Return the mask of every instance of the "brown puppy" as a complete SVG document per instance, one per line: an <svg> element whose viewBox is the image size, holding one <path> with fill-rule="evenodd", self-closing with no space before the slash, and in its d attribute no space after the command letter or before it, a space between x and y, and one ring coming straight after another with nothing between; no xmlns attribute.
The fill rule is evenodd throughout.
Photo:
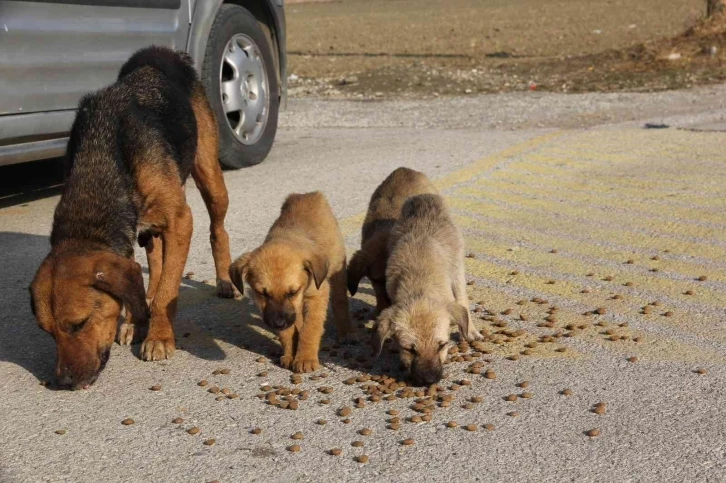
<svg viewBox="0 0 726 483"><path fill-rule="evenodd" d="M379 355L386 339L393 335L401 349L399 357L417 385L428 385L437 382L442 376L449 338L449 327L452 322L457 324L462 336L469 341L481 339L481 335L475 328L470 317L464 269L464 246L462 234L454 223L442 197L434 194L424 194L409 198L403 206L400 219L396 223L390 235L389 255L386 273L386 289L392 300L392 306L382 311L377 320L377 327L371 344Z"/></svg>
<svg viewBox="0 0 726 483"><path fill-rule="evenodd" d="M265 323L278 333L283 351L280 364L297 372L311 372L320 368L318 354L330 297L339 341L352 334L346 289L346 253L343 237L329 204L320 192L304 194L290 194L283 204L280 215L271 228L263 244L258 248L239 257L230 267L230 277L241 293L244 281L250 286Z"/></svg>
<svg viewBox="0 0 726 483"><path fill-rule="evenodd" d="M362 229L361 248L353 255L348 266L347 285L352 296L356 294L360 280L365 276L370 280L375 292L376 300L376 316L392 303L386 292L386 281L385 277L389 238L392 227L400 215L402 206L407 199L414 195L430 193L434 194L439 193L431 182L423 173L404 167L400 167L395 170L377 187L372 196Z"/></svg>
<svg viewBox="0 0 726 483"><path fill-rule="evenodd" d="M230 261L228 237L223 224L229 200L217 156L218 141L217 126L202 86L197 77L190 57L165 48L151 47L138 51L123 65L116 83L83 98L71 131L66 158L66 178L63 193L54 213L50 253L41 265L31 285L31 306L40 326L55 338L57 346L56 373L59 385L75 389L92 384L107 361L122 306L127 308L127 318L119 331L119 343L128 344L148 325L148 333L140 351L144 360L169 359L176 349L172 324L176 313L178 292L192 234L192 215L185 198L184 184L191 173L203 197L211 218L211 241L217 276L218 295L231 298L235 292L228 275ZM145 295L140 266L133 260L135 242L146 248L149 266L149 289Z"/></svg>

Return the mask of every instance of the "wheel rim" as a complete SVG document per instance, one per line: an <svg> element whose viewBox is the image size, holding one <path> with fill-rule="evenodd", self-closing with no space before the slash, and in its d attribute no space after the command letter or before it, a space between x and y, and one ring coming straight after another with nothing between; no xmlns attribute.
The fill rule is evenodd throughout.
<svg viewBox="0 0 726 483"><path fill-rule="evenodd" d="M269 110L269 83L262 55L259 49L252 39L244 34L237 34L230 39L225 48L220 68L220 93L222 105L229 126L237 140L244 144L249 145L256 143L263 134L267 121Z"/></svg>

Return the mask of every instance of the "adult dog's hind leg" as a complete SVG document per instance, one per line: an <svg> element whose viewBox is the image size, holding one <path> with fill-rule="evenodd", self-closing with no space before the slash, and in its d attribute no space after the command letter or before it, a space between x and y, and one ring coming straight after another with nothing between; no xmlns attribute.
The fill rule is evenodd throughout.
<svg viewBox="0 0 726 483"><path fill-rule="evenodd" d="M198 143L195 163L191 173L204 201L210 217L210 239L215 265L218 297L229 298L234 297L236 290L229 277L229 268L231 261L228 235L224 227L224 222L228 207L228 195L218 157L218 130L215 118L202 89L199 85L193 94L192 103L198 127Z"/></svg>

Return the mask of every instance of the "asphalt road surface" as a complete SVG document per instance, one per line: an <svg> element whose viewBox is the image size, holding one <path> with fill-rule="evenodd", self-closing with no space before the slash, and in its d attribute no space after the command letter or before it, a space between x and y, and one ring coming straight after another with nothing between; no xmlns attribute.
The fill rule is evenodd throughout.
<svg viewBox="0 0 726 483"><path fill-rule="evenodd" d="M276 363L277 345L248 301L216 299L206 217L198 192L190 185L187 194L195 215L195 232L186 270L195 274L182 285L176 329L178 348L173 360L155 363L138 360L138 347L114 346L107 368L89 391L56 391L39 383L52 378L55 350L51 338L38 329L30 312L27 287L49 247L48 236L60 180L53 162L0 169L0 266L3 277L0 310L0 481L102 481L722 481L726 480L726 183L725 87L711 87L688 92L599 96L525 94L398 103L291 101L270 159L256 167L225 174L232 204L227 219L234 257L260 243L287 193L323 189L335 210L351 251L355 249L368 199L376 185L394 168L403 165L425 171L445 194L465 234L470 297L478 327L491 336L479 358L447 364L442 393L455 396L448 407L435 406L429 422L410 422L416 397L369 402L360 382L348 386L343 380L365 374L397 374L395 354L372 361L365 328L361 344L336 348L329 333L321 359L325 367L296 386ZM280 409L257 397L265 384L311 391L296 410ZM359 324L368 327L373 294L367 282L350 304ZM475 359L497 374L495 380L467 371ZM240 398L218 400L206 390L213 385L230 390ZM353 407L348 423L336 411L343 406ZM664 129L644 129L644 122L670 125ZM389 429L393 417L400 417L400 429ZM604 414L592 412L599 402L606 403ZM364 396L364 407L354 407L356 397ZM601 431L595 438L584 434L595 427ZM367 464L353 460L367 454ZM299 443L299 453L286 450ZM290 439L299 430L303 440Z"/></svg>

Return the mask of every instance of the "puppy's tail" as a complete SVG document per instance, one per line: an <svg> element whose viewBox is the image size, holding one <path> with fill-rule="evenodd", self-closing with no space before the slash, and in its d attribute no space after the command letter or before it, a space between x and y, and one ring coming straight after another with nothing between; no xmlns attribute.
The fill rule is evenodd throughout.
<svg viewBox="0 0 726 483"><path fill-rule="evenodd" d="M182 90L187 96L191 95L195 85L198 81L198 77L194 67L193 60L187 53L175 51L166 47L153 45L137 51L128 59L119 72L118 79L119 81L136 70L145 67L151 67L159 71L173 84Z"/></svg>
<svg viewBox="0 0 726 483"><path fill-rule="evenodd" d="M349 261L347 269L347 286L351 296L354 296L357 292L360 281L368 273L368 265L369 263L367 254L361 250L358 250Z"/></svg>

